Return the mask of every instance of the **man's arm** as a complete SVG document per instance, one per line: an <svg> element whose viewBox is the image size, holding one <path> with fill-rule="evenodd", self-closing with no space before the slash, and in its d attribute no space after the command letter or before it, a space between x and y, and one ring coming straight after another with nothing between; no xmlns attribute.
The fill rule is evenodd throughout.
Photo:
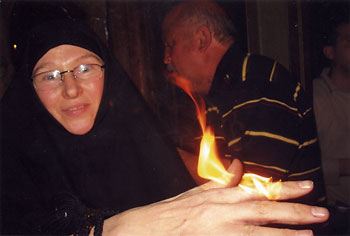
<svg viewBox="0 0 350 236"><path fill-rule="evenodd" d="M319 146L318 147L316 128L311 105L306 97L300 84L293 79L285 68L278 63L261 56L250 56L246 69L247 73L246 80L239 85L233 92L234 96L230 98L234 103L230 109L222 115L223 119L222 133L226 140L228 147L226 155L243 160L246 172L253 172L267 177L271 177L275 180L297 180L310 179L315 182L315 190L306 198L298 199L304 203L316 205L324 202L325 198Z"/></svg>

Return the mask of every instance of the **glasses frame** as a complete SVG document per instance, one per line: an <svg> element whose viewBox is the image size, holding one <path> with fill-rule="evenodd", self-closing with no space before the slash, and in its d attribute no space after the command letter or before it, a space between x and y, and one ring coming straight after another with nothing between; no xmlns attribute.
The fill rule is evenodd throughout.
<svg viewBox="0 0 350 236"><path fill-rule="evenodd" d="M105 65L93 64L82 64L77 66L71 70L67 70L62 72L58 70L54 70L42 72L32 76L31 79L32 77L32 83L35 89L36 88L37 88L34 81L35 81L34 78L37 77L37 76L45 73L58 71L58 72L60 75L60 82L63 82L64 78L62 75L66 73L73 73L74 80L75 79L77 79L77 77L74 73L74 69L75 70L81 66L84 65L90 65L99 66L101 68L101 72L105 67ZM59 87L58 85L57 87Z"/></svg>

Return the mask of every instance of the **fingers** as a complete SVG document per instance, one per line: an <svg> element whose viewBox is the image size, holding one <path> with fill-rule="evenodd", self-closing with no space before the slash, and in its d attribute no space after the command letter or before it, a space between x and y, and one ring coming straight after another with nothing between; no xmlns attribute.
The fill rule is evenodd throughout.
<svg viewBox="0 0 350 236"><path fill-rule="evenodd" d="M230 182L226 185L222 185L222 184L211 181L201 185L200 188L201 190L205 190L217 188L229 187L233 187L238 185L238 184L241 180L243 173L243 166L241 162L237 159L234 159L230 165L227 171L233 174L233 176Z"/></svg>
<svg viewBox="0 0 350 236"><path fill-rule="evenodd" d="M234 209L234 213L227 212L227 214L231 214L232 220L236 222L239 221L246 224L260 225L273 223L280 224L290 224L288 225L307 224L320 223L325 221L329 218L329 213L326 208L310 206L302 204L294 203L277 202L269 201L252 201L250 202L245 202L237 204L233 207Z"/></svg>
<svg viewBox="0 0 350 236"><path fill-rule="evenodd" d="M252 225L240 225L238 226L234 226L234 235L247 236L257 235L262 236L282 236L280 235L287 236L313 236L313 234L311 230L299 230L281 229L265 227L258 226Z"/></svg>
<svg viewBox="0 0 350 236"><path fill-rule="evenodd" d="M268 192L270 196L269 197L270 200L284 200L297 198L305 195L311 192L313 188L313 182L308 180L304 181L294 181L266 183L264 184L265 190L263 191L259 190L255 188L247 190L244 187L238 186L238 190L243 193L246 193L246 195L242 195L241 201L244 201L244 197L246 197L246 200L259 200L266 199L266 192Z"/></svg>
<svg viewBox="0 0 350 236"><path fill-rule="evenodd" d="M218 188L216 184L212 181L193 189L192 193L200 193L202 198L207 199L207 201L225 204L226 203L237 203L249 201L260 200L266 200L265 194L260 193L256 190L252 192L248 192L239 186L232 188ZM311 192L313 188L313 181L289 181L287 182L282 182L282 187L279 193L279 198L273 200L285 200L297 198L307 194Z"/></svg>
<svg viewBox="0 0 350 236"><path fill-rule="evenodd" d="M273 193L274 197L273 200L285 200L297 198L305 195L311 192L313 188L313 182L308 180L304 181L292 181L282 182L282 188L272 189L274 188L269 188L269 185L273 185L276 183L268 183L266 188L271 191L278 191ZM248 192L239 186L232 191L235 191L240 193L236 193L239 200L239 201L262 200L266 199L265 195L261 192L259 192L256 188L253 192Z"/></svg>
<svg viewBox="0 0 350 236"><path fill-rule="evenodd" d="M292 181L284 182L282 183L282 187L280 197L278 200L283 200L292 199L300 197L309 193L313 190L313 182L309 180L304 180L306 181Z"/></svg>

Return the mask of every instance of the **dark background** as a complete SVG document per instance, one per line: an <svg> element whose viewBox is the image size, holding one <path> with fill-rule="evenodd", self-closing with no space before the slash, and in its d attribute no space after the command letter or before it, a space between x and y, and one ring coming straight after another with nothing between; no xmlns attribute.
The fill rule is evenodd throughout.
<svg viewBox="0 0 350 236"><path fill-rule="evenodd" d="M21 57L21 51L29 29L40 22L55 18L82 18L98 33L121 63L149 104L157 114L161 113L160 101L168 100L169 104L176 110L179 103L178 91L166 82L162 75L164 68L162 60L163 54L163 46L160 27L164 13L177 1L119 0L51 1L26 1L0 0L1 8L0 14L1 19L0 32L1 37L0 72L0 97L2 96ZM308 93L312 93L312 79L318 75L327 62L322 53L323 33L334 17L340 14L350 14L349 1L325 0L250 0L218 1L226 10L238 29L238 42L245 51L263 54L278 60L289 69L294 76L300 81ZM18 49L12 48L15 43Z"/></svg>
<svg viewBox="0 0 350 236"><path fill-rule="evenodd" d="M167 82L162 75L164 70L163 59L163 44L161 40L161 22L165 12L177 1L119 0L51 1L26 1L0 0L0 98L4 93L10 82L13 73L20 64L21 54L25 41L26 35L31 27L44 21L57 18L79 18L86 21L104 41L123 66L152 109L165 124L176 127L172 132L185 133L188 125L198 125L194 112L193 104L184 93ZM276 59L289 69L293 76L299 80L308 94L312 95L312 80L319 75L323 67L329 64L322 53L322 47L328 27L338 16L350 14L350 1L344 0L229 0L217 2L224 7L235 24L238 31L238 42L245 51L262 54ZM346 218L339 217L345 221L336 223L346 228Z"/></svg>
<svg viewBox="0 0 350 236"><path fill-rule="evenodd" d="M164 13L177 1L152 1L138 0L134 1L100 0L70 1L27 1L1 0L1 50L0 97L8 85L15 66L18 62L23 45L30 27L43 21L55 18L78 18L85 19L88 23L100 36L114 53L151 106L157 111L157 90L163 90L166 85L161 73L164 68L162 61L163 51L160 27ZM318 75L327 62L322 54L322 35L328 24L336 15L350 13L349 1L326 0L280 0L272 1L262 0L230 1L218 1L226 10L238 29L239 43L244 50L254 53L264 54L278 60L288 68L294 76L298 78L308 92L312 91L312 79ZM17 44L17 50L13 49L13 44Z"/></svg>

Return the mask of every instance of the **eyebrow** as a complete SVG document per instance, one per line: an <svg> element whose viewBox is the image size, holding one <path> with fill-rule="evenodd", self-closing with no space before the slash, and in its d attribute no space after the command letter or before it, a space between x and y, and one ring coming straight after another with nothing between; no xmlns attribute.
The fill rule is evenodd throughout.
<svg viewBox="0 0 350 236"><path fill-rule="evenodd" d="M103 63L103 60L98 56L91 53L87 53L75 59L74 61L78 61L86 58L94 58L100 62L101 63ZM33 71L32 76L36 74L38 73L36 72L43 68L53 65L56 65L53 63L43 63L43 64L39 66L39 67L34 70ZM53 71L51 70L50 70L48 71ZM45 71L44 71L42 72L47 72ZM42 73L41 71L40 73Z"/></svg>

